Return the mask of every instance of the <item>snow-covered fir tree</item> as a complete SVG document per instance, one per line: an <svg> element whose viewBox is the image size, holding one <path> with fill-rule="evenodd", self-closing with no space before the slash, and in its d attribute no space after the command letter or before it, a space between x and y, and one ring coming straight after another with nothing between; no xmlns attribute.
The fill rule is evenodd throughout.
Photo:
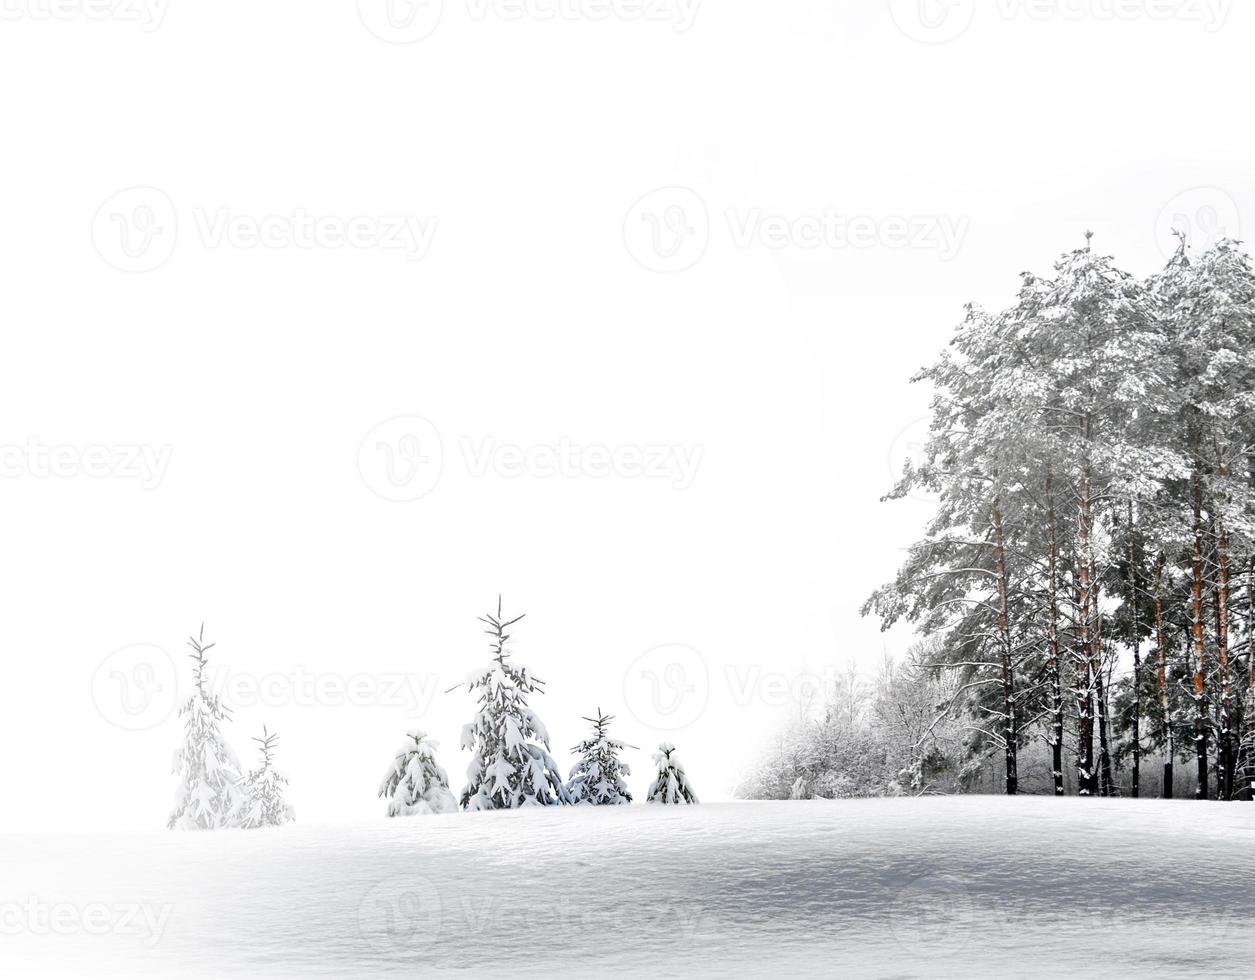
<svg viewBox="0 0 1255 980"><path fill-rule="evenodd" d="M285 802L284 793L289 780L275 768L273 758L278 742L278 733L270 733L263 726L263 737L254 737L261 755L261 765L250 771L244 782L244 807L240 825L249 829L282 825L295 820L295 813L292 807Z"/></svg>
<svg viewBox="0 0 1255 980"><path fill-rule="evenodd" d="M238 826L243 799L241 789L242 779L238 759L219 731L221 723L229 719L229 711L217 695L208 691L205 673L208 652L215 644L204 644L202 626L199 635L188 639L193 662L194 691L180 710L185 726L184 742L174 757L173 772L180 777L174 809L168 821L169 828L183 830L206 830Z"/></svg>
<svg viewBox="0 0 1255 980"><path fill-rule="evenodd" d="M398 817L452 813L457 811L457 803L449 787L447 774L435 758L436 743L428 739L427 734L419 729L407 734L380 786L379 796L388 800L388 817Z"/></svg>
<svg viewBox="0 0 1255 980"><path fill-rule="evenodd" d="M593 727L592 737L575 746L572 751L578 754L579 760L572 769L567 787L573 802L578 804L609 805L629 804L632 799L622 778L631 774L630 767L619 759L619 754L628 746L623 742L608 737L608 727L614 717L605 715L598 709L596 717L586 719Z"/></svg>
<svg viewBox="0 0 1255 980"><path fill-rule="evenodd" d="M513 663L506 648L511 636L506 631L524 617L503 620L500 599L497 614L481 617L492 640L493 660L488 666L468 676L464 684L477 697L478 709L475 719L464 727L461 746L474 754L467 770L468 782L462 794L461 805L468 810L493 810L535 805L557 805L572 802L549 750L549 737L546 728L527 703L528 696L543 689L543 681L533 676L527 668Z"/></svg>
<svg viewBox="0 0 1255 980"><path fill-rule="evenodd" d="M683 766L675 754L675 746L669 742L664 742L659 747L659 752L652 757L657 769L657 777L648 789L647 802L666 804L697 804L699 800L689 783Z"/></svg>

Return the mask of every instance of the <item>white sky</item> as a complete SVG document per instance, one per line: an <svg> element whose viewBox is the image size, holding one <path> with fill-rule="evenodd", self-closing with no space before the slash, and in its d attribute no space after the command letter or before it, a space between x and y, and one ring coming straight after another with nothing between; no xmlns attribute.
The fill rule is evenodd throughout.
<svg viewBox="0 0 1255 980"><path fill-rule="evenodd" d="M1150 273L1177 214L1198 236L1255 222L1247 98L1255 11L1186 4L1065 3L1066 16L1032 17L1033 4L960 1L929 35L910 3L890 4L710 0L684 32L631 10L598 21L599 0L567 0L552 20L539 0L510 20L511 3L448 0L432 36L409 44L385 43L382 3L207 4L169 3L159 24L126 19L149 8L102 0L46 20L47 0L6 0L0 25L0 123L5 139L0 215L4 356L1 360L0 760L5 782L0 830L161 827L173 796L169 760L179 739L163 653L112 652L143 644L165 649L186 681L183 639L203 620L238 694L267 677L267 704L240 704L229 733L242 755L264 722L281 733L280 759L303 821L383 816L374 791L405 729L419 725L436 736L456 791L467 761L456 745L471 699L442 691L486 658L476 619L503 591L508 612L526 610L515 653L550 684L537 706L563 766L596 706L618 715L618 735L646 750L672 737L700 793L718 799L780 715L796 708L772 686L853 659L868 669L911 639L858 618L858 605L893 569L928 508L877 503L918 433L927 398L906 379L944 344L966 301L1006 304L1023 269L1043 271L1087 229L1132 272ZM617 451L654 446L701 452L691 487L658 476L599 475L594 454L575 475L506 475L513 448L563 444ZM425 418L415 502L388 502L380 441L408 453L405 426L374 430L397 415ZM827 210L870 219L889 244L834 249L805 220L780 246L772 217L822 218ZM361 240L409 214L430 246L420 261L390 247L331 247L327 236L353 219ZM172 453L155 489L128 475L85 477L83 466L121 467L130 446ZM294 213L327 219L313 246L245 247L250 226L287 241ZM960 230L953 256L893 243L902 228ZM648 672L694 690L676 713L647 697ZM424 685L421 716L386 688L406 673ZM26 457L30 439L63 451L57 478ZM367 682L348 705L334 685L355 676ZM643 792L650 764L640 751L631 788ZM692 232L674 257L665 248L671 228ZM664 252L648 255L652 213ZM126 256L147 228L149 251Z"/></svg>

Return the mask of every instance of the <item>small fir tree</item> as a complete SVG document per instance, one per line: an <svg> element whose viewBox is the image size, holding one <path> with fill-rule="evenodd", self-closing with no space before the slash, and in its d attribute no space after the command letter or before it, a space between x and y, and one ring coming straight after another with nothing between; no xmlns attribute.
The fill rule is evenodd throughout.
<svg viewBox="0 0 1255 980"><path fill-rule="evenodd" d="M492 640L493 659L490 665L468 676L464 684L468 691L476 694L479 708L474 720L464 727L461 746L474 754L467 771L468 782L462 794L461 805L468 810L494 810L536 805L558 805L572 802L549 750L549 737L546 728L527 703L528 696L543 689L543 681L534 677L526 667L513 664L506 646L511 637L506 631L524 617L503 620L500 597L497 614L481 617Z"/></svg>
<svg viewBox="0 0 1255 980"><path fill-rule="evenodd" d="M240 766L236 756L221 734L220 724L229 719L229 711L218 696L207 690L205 672L208 651L215 645L203 643L203 623L199 635L188 640L194 665L194 691L179 711L185 720L184 743L174 756L173 772L182 778L176 794L175 807L168 821L169 829L206 830L237 826L242 803Z"/></svg>
<svg viewBox="0 0 1255 980"><path fill-rule="evenodd" d="M619 754L628 746L622 741L610 739L607 734L609 724L614 717L605 715L598 709L596 718L585 718L593 727L593 736L573 748L580 758L571 771L568 790L573 802L578 804L609 805L629 804L632 798L626 787L623 777L631 774L630 767L619 759Z"/></svg>
<svg viewBox="0 0 1255 980"><path fill-rule="evenodd" d="M379 796L388 800L388 817L399 817L452 813L457 811L457 803L449 787L447 774L435 758L436 743L428 739L425 732L417 730L408 733L379 789Z"/></svg>
<svg viewBox="0 0 1255 980"><path fill-rule="evenodd" d="M647 802L666 804L697 804L699 800L689 783L683 766L675 755L675 746L667 741L659 745L659 752L652 757L657 768L657 777L648 790Z"/></svg>
<svg viewBox="0 0 1255 980"><path fill-rule="evenodd" d="M250 829L283 825L295 819L294 809L284 801L284 792L288 782L287 778L273 766L273 758L278 742L278 735L270 733L263 726L263 737L254 737L262 757L261 766L250 771L244 783L244 806L241 824L244 828Z"/></svg>

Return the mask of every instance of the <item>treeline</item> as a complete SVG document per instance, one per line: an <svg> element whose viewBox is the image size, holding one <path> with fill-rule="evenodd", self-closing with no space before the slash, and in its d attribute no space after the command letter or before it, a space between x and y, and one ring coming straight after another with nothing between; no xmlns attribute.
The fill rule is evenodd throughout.
<svg viewBox="0 0 1255 980"><path fill-rule="evenodd" d="M1161 795L1171 798L1182 783L1200 799L1251 799L1255 768L1255 659L1251 658L1255 592L1255 275L1241 246L1228 239L1195 256L1182 244L1162 272L1140 281L1091 248L1063 255L1048 278L1025 273L1015 305L992 315L972 305L945 354L915 377L933 386L930 434L919 464L909 465L888 499L926 491L937 498L936 511L893 582L873 593L863 611L878 613L885 628L904 619L934 639L925 667L954 679L954 695L940 711L967 719L969 756L1004 760L1006 793L1018 792L1020 753L1041 742L1048 748L1054 794L1065 793L1065 763L1073 767L1081 795L1140 794L1148 755L1162 765ZM1193 774L1174 773L1174 763L1189 759Z"/></svg>
<svg viewBox="0 0 1255 980"><path fill-rule="evenodd" d="M754 800L834 799L950 793L968 790L980 778L983 759L968 755L964 720L950 712L939 712L937 707L953 700L958 683L951 673L939 673L925 666L934 652L932 642L915 647L905 664L886 660L877 674L868 678L852 668L832 677L818 711L805 704L798 716L784 725L743 776L733 796Z"/></svg>

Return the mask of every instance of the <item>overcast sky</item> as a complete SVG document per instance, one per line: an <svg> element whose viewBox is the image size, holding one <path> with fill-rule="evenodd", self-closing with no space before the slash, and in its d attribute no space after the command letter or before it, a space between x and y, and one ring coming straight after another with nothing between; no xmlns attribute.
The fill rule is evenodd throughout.
<svg viewBox="0 0 1255 980"><path fill-rule="evenodd" d="M816 676L852 660L868 671L912 640L858 617L859 604L891 572L928 511L926 502L878 503L921 433L928 395L907 380L945 344L966 303L1007 304L1024 269L1041 272L1092 228L1096 244L1138 275L1158 267L1175 221L1201 243L1255 221L1247 98L1255 13L1244 4L1075 2L1045 16L1034 3L765 2L450 1L411 8L373 3L73 3L52 19L38 0L13 0L0 24L4 174L0 195L4 344L0 383L2 830L162 827L176 786L168 767L182 730L171 710L190 679L183 640L204 620L243 756L264 723L277 731L300 820L383 817L375 789L406 729L430 731L457 790L468 760L457 739L473 708L466 692L444 692L488 656L476 619L504 592L506 613L526 611L514 653L549 684L536 703L562 767L596 707L616 715L643 793L656 743L674 740L700 794L719 799Z"/></svg>

